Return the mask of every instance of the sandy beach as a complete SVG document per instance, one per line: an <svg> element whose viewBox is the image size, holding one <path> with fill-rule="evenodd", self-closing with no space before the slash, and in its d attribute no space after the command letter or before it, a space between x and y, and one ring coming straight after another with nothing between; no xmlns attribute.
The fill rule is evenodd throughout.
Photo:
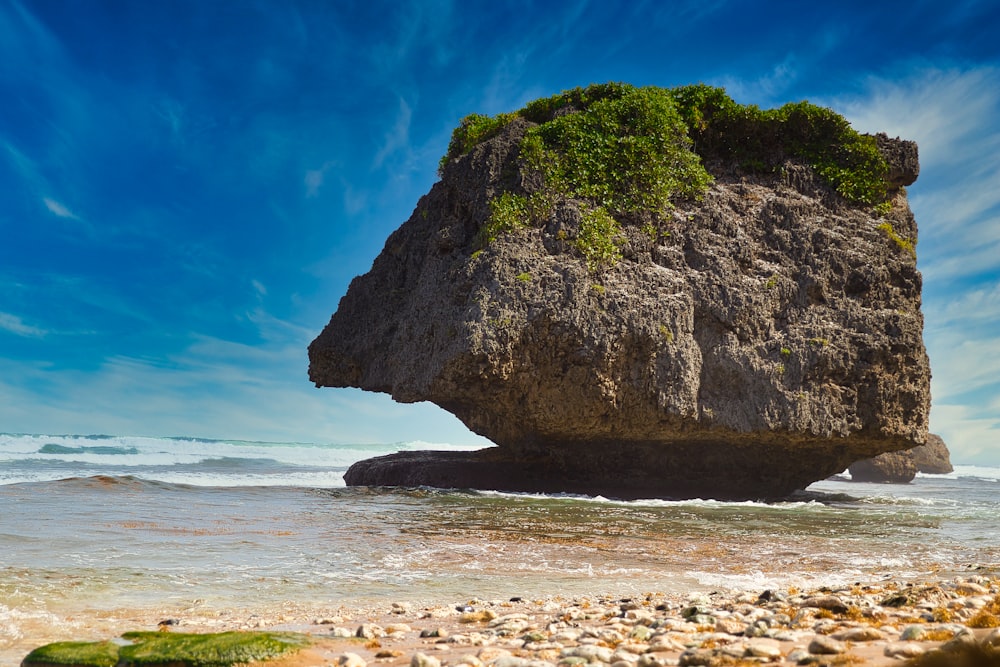
<svg viewBox="0 0 1000 667"><path fill-rule="evenodd" d="M289 603L257 608L212 608L196 604L188 608L150 608L7 620L7 644L0 653L4 664L17 664L33 647L52 641L109 639L127 631L157 629L178 632L217 632L229 630L282 630L304 632L317 639L314 647L282 662L289 665L377 665L529 667L599 665L622 667L755 664L894 665L932 650L946 650L972 641L1000 647L1000 577L973 576L906 584L887 580L835 589L731 592L687 595L650 592L641 596L552 596L538 599L454 600L425 603L402 602L332 606Z"/></svg>

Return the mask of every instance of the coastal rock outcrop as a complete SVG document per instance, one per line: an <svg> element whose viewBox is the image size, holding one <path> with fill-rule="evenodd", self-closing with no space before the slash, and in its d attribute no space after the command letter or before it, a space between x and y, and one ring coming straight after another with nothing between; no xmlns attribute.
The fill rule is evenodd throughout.
<svg viewBox="0 0 1000 667"><path fill-rule="evenodd" d="M856 462L849 467L851 479L855 481L887 483L907 483L913 480L917 472L932 474L946 474L953 471L948 449L942 438L935 434L928 434L926 443L909 450L885 453L871 459Z"/></svg>
<svg viewBox="0 0 1000 667"><path fill-rule="evenodd" d="M856 135L837 114L801 102L770 113L736 105L718 89L700 86L664 91L610 85L567 92L497 118L468 117L454 136L438 181L387 243L368 273L354 279L326 328L309 347L309 376L317 386L354 387L387 393L400 402L432 401L499 446L473 453L407 453L359 462L345 476L349 484L490 488L500 490L598 493L618 497L778 498L864 459L921 445L927 436L929 364L922 340L921 281L913 252L917 229L902 186L916 179L916 146L912 142Z"/></svg>

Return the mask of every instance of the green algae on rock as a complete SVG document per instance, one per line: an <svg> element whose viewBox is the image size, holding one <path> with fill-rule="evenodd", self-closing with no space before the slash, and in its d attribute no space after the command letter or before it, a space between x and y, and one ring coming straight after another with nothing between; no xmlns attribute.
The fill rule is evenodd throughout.
<svg viewBox="0 0 1000 667"><path fill-rule="evenodd" d="M118 664L119 645L111 641L99 642L78 642L68 641L49 644L38 648L31 652L22 662L22 667L78 666L83 667L114 667Z"/></svg>
<svg viewBox="0 0 1000 667"><path fill-rule="evenodd" d="M307 636L295 633L251 632L231 632L202 634L159 632L129 632L122 636L124 643L106 642L62 642L46 645L32 651L22 662L22 667L136 667L158 665L172 665L188 667L227 667L257 663L274 659L308 646L312 642Z"/></svg>

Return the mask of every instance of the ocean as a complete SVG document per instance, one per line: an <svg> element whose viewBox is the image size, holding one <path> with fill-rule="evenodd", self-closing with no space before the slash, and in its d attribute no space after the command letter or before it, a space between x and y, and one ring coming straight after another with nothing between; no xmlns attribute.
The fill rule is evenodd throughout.
<svg viewBox="0 0 1000 667"><path fill-rule="evenodd" d="M342 475L355 460L404 449L461 448L417 442L377 445L281 443L105 436L0 435L0 658L20 649L32 621L105 615L134 608L179 609L196 604L220 609L297 602L321 605L399 601L484 599L593 593L617 594L835 586L893 578L902 581L964 573L1000 573L1000 468L960 466L948 475L921 475L910 485L865 484L838 477L818 482L794 498L778 503L643 500L624 502L595 497L507 494L461 490L347 488Z"/></svg>

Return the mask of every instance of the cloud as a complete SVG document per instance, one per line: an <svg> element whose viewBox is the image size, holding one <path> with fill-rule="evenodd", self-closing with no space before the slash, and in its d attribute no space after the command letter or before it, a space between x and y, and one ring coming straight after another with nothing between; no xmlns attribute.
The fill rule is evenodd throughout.
<svg viewBox="0 0 1000 667"><path fill-rule="evenodd" d="M0 312L0 329L19 336L30 338L40 338L46 336L48 332L40 328L25 324L20 317L4 312Z"/></svg>
<svg viewBox="0 0 1000 667"><path fill-rule="evenodd" d="M396 152L407 148L409 144L409 133L412 116L412 110L405 100L400 97L398 112L392 128L386 134L382 145L376 154L372 164L375 169L380 168L388 157Z"/></svg>
<svg viewBox="0 0 1000 667"><path fill-rule="evenodd" d="M304 179L304 184L306 187L306 198L314 198L318 196L321 188L325 181L326 174L330 169L336 165L336 161L326 161L319 169L307 170Z"/></svg>
<svg viewBox="0 0 1000 667"><path fill-rule="evenodd" d="M50 212L60 218L79 219L79 217L72 212L62 203L46 197L47 198L43 198L43 203Z"/></svg>

